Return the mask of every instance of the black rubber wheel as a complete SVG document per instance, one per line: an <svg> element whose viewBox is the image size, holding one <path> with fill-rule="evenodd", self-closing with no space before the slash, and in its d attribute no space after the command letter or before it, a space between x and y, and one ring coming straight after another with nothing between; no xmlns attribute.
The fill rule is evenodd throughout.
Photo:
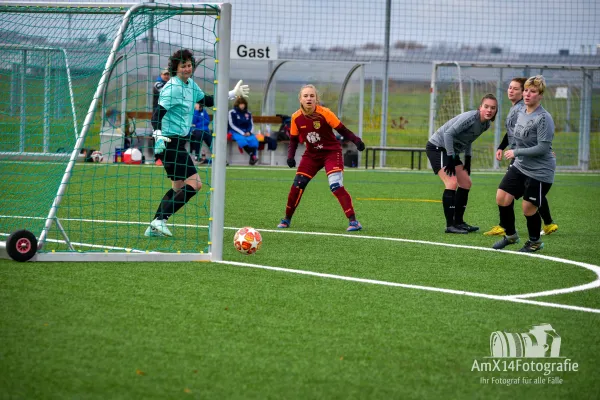
<svg viewBox="0 0 600 400"><path fill-rule="evenodd" d="M29 260L37 253L37 240L34 234L27 230L20 230L12 233L8 238L6 242L6 250L9 256L15 261L24 262Z"/></svg>

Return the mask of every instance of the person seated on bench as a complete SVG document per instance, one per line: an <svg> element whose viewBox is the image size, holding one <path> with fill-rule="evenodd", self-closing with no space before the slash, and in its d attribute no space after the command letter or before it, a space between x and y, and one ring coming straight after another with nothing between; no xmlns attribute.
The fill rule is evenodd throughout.
<svg viewBox="0 0 600 400"><path fill-rule="evenodd" d="M204 142L210 151L213 137L212 138L212 133L209 127L210 122L210 118L201 101L195 104L195 109L192 121L190 143L191 149L190 153L194 153L195 160L200 162L200 164L209 164L210 160L204 154L200 155L200 151L202 146L202 142Z"/></svg>
<svg viewBox="0 0 600 400"><path fill-rule="evenodd" d="M228 112L228 130L231 135L233 140L236 141L239 147L247 152L250 157L249 164L254 165L258 162L257 151L259 144L257 138L252 134L253 126L252 114L247 110L248 106L246 99L242 97L238 97L234 103L234 108Z"/></svg>

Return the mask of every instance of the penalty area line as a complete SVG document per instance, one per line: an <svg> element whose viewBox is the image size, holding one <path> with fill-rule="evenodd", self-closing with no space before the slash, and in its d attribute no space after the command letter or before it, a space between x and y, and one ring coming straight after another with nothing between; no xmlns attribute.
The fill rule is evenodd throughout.
<svg viewBox="0 0 600 400"><path fill-rule="evenodd" d="M529 300L515 297L511 297L450 289L432 287L419 285L407 284L346 276L317 272L277 267L231 261L212 261L215 263L250 268L259 269L303 275L361 283L419 290L449 294L494 300L553 308L584 312L600 314L600 309L554 303Z"/></svg>
<svg viewBox="0 0 600 400"><path fill-rule="evenodd" d="M266 229L258 228L259 231L266 232L288 234L296 234L320 236L339 237L358 239L376 240L409 243L465 249L513 254L519 256L538 258L560 263L577 266L592 271L597 275L594 281L580 285L564 288L555 289L539 292L526 293L507 295L503 297L512 298L529 298L549 296L564 294L593 289L600 287L600 267L596 265L566 259L537 253L529 253L505 250L498 250L488 247L454 244L421 240L386 237L364 235L358 234L344 234L321 232L311 232L290 230L272 229ZM63 218L62 221L73 221L135 225L146 225L147 222L126 221L118 220L119 221L72 218ZM175 224L170 224L175 227L202 228L208 228L207 225ZM16 216L0 215L0 218L45 219L40 217ZM224 227L224 229L231 230L237 230L237 227Z"/></svg>
<svg viewBox="0 0 600 400"><path fill-rule="evenodd" d="M443 202L440 200L422 199L418 199L396 198L361 198L359 197L355 199L357 200L368 201L386 201L407 202L420 202L435 203L439 203Z"/></svg>

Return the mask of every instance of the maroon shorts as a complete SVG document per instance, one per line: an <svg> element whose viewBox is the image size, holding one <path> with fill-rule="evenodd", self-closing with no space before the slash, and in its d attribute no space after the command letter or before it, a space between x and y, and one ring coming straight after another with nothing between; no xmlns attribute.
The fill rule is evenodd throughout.
<svg viewBox="0 0 600 400"><path fill-rule="evenodd" d="M320 170L324 167L327 175L336 172L342 172L344 168L343 158L341 150L335 150L331 151L326 151L318 153L311 153L305 152L302 157L296 173L306 176L312 179L317 173Z"/></svg>

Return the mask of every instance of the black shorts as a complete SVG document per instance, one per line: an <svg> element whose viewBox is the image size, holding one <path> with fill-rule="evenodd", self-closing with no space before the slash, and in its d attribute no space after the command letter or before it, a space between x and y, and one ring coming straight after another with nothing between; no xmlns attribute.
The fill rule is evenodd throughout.
<svg viewBox="0 0 600 400"><path fill-rule="evenodd" d="M185 147L186 144L190 136L186 137L172 137L170 142L166 143L166 150L161 154L157 156L162 162L168 177L173 181L184 180L196 174L197 172L192 159Z"/></svg>
<svg viewBox="0 0 600 400"><path fill-rule="evenodd" d="M432 167L433 172L437 175L440 170L445 167L444 163L447 153L445 148L437 146L428 141L426 147L426 153ZM458 155L456 155L455 161L455 165L463 165L463 164Z"/></svg>
<svg viewBox="0 0 600 400"><path fill-rule="evenodd" d="M523 199L539 207L541 206L542 200L550 190L552 184L550 183L541 182L524 174L511 164L499 186L500 189L512 195L517 199L523 197Z"/></svg>

